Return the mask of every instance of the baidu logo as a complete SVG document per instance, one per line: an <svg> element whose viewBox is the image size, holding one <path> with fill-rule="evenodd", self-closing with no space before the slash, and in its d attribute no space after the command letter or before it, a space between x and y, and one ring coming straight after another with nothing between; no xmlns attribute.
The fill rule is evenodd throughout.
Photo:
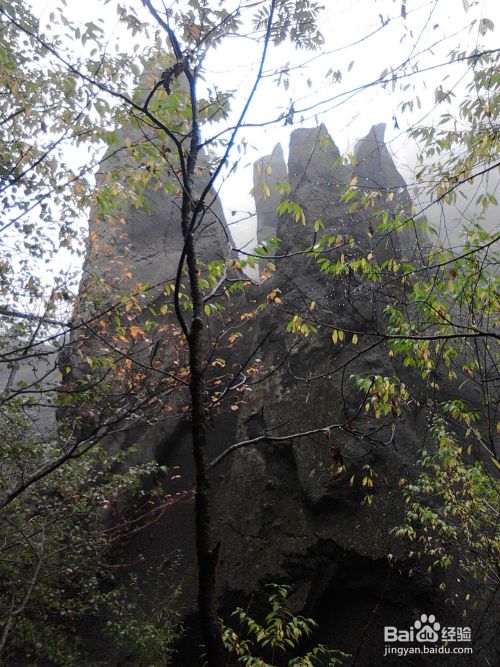
<svg viewBox="0 0 500 667"><path fill-rule="evenodd" d="M439 632L441 626L433 614L428 615L423 613L408 630L402 630L392 626L386 626L384 629L384 642L437 642L441 638Z"/></svg>
<svg viewBox="0 0 500 667"><path fill-rule="evenodd" d="M457 655L462 654L472 654L472 646L464 646L465 642L471 642L471 627L443 627L436 619L435 615L422 613L409 629L399 629L393 626L384 626L385 656L394 655L401 657L406 657L410 655L435 654Z"/></svg>
<svg viewBox="0 0 500 667"><path fill-rule="evenodd" d="M441 627L440 623L436 621L436 617L432 614L428 616L425 613L421 615L420 619L416 620L413 627L416 630L415 635L415 640L419 642L437 642L440 638L439 631Z"/></svg>

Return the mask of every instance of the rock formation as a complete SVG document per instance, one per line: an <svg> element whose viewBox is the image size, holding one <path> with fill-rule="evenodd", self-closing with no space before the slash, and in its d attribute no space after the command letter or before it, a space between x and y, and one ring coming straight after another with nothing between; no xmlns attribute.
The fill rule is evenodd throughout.
<svg viewBox="0 0 500 667"><path fill-rule="evenodd" d="M146 391L161 397L161 374L166 369L173 374L180 371L185 363L184 354L172 342L178 333L172 330L174 318L171 298L165 295L171 293L184 243L180 221L181 194L173 166L150 180L144 191L143 200L135 201L126 192L127 180L148 171L147 159L135 159L133 151L122 148L120 152L111 151L97 180L101 190L100 197L107 197L107 188L116 195L116 204L102 215L95 207L89 222L89 237L87 253L74 320L77 325L82 321L86 324L75 329L61 359L60 365L65 383L86 382L100 373L99 366L90 372L88 359L112 354L118 362L127 361L131 376L142 368L150 370L139 383L143 398ZM130 412L129 427L109 439L107 445L113 451L125 450L132 446L137 450L126 459L130 463L138 463L162 457L162 447L172 433L178 434L179 421L178 406L185 402L186 394L180 386L174 398L157 410L150 408L146 414L137 390L114 388L115 402L108 405L105 396L100 407L112 412L117 406ZM220 201L212 188L205 199L207 203L194 234L200 270L206 275L208 261L227 261L233 244ZM126 126L118 131L119 145L128 147L155 141L155 137L145 137L139 130ZM209 167L206 157L201 154L193 185L195 197L200 194L205 185ZM128 342L121 339L120 326L126 327ZM136 411L130 398L134 396L138 407ZM171 387L164 386L163 394L168 395ZM143 424L153 422L154 426L147 428ZM162 310L168 302L169 312ZM157 387L150 387L152 378Z"/></svg>
<svg viewBox="0 0 500 667"><path fill-rule="evenodd" d="M404 180L399 173L384 142L385 124L379 124L372 127L368 135L357 142L354 152L355 164L353 174L356 178L357 187L366 192L377 192L380 198L375 203L376 207L385 210L392 216L402 211L407 213L401 217L407 224L395 224L392 233L381 233L374 230L374 241L375 255L380 263L392 257L399 258L404 257L413 261L422 261L428 241L421 232L419 223L413 222L411 214L411 200Z"/></svg>
<svg viewBox="0 0 500 667"><path fill-rule="evenodd" d="M43 438L51 437L56 426L55 411L50 392L60 387L61 376L58 370L59 354L64 341L60 340L57 345L37 345L35 353L16 345L13 351L6 346L0 348L2 359L0 366L0 397L19 391L19 397L23 397L27 404L24 409L24 413L32 425L33 435ZM15 358L13 362L8 361L10 357Z"/></svg>
<svg viewBox="0 0 500 667"><path fill-rule="evenodd" d="M286 183L288 176L287 167L285 162L281 145L277 144L270 155L265 156L254 163L253 178L253 196L255 201L257 218L257 239L259 244L267 241L276 235L276 210L282 198L278 185Z"/></svg>
<svg viewBox="0 0 500 667"><path fill-rule="evenodd" d="M427 390L417 374L400 366L375 335L382 329L383 309L395 292L376 289L351 272L330 276L305 249L318 242L313 223L321 219L324 234L337 239L330 251L330 262L374 254L379 261L408 255L426 240L410 229L375 232L371 226L371 209L348 209L341 196L356 176L358 189L378 192L378 206L396 214L411 206L406 188L383 142L383 126L375 126L356 148L357 166L346 166L324 125L318 128L298 129L291 133L288 166L279 145L255 165L254 178L259 243L277 235L281 240L276 272L269 280L247 292L245 304L233 306L233 322L241 323L241 312L255 312L259 304L267 304L260 314L249 322L242 349L229 352L229 364L240 363L255 349L253 374L241 374L248 391L235 410L217 415L210 435L210 459L234 441L261 436L282 437L280 441L268 439L236 451L214 470L217 532L220 540L219 583L222 612L226 615L269 582L289 583L294 587L293 608L314 616L320 625L321 641L354 654L353 665L393 665L383 655L383 625L408 628L421 612L434 613L442 624L461 625L452 608L445 605L429 573L417 570L409 580L404 548L389 532L401 520L404 506L399 480L415 477L417 452L428 440ZM92 227L97 244L90 252L87 276L93 273L127 292L137 281L160 282L172 277L182 245L179 229L171 223L178 216L174 197L167 205L161 191L150 200L151 215L141 209L125 212L126 225ZM182 549L182 612L189 628L195 609L195 568L192 505L174 505L162 520L130 540L126 556L129 561L147 552L147 563L160 563ZM188 423L175 412L153 427L136 428L127 442L136 441L143 458L154 453L164 464L181 467L180 490L192 485ZM377 421L363 410L363 394L354 388L350 375L371 373L397 378L412 389L413 402ZM223 215L211 210L200 233L202 257L227 256ZM280 198L273 184L288 179L291 187L287 199L300 205L305 215L305 226L288 214L275 214ZM292 336L286 328L293 314L317 331L312 335ZM368 332L357 345L351 335L333 345L332 330ZM445 657L435 655L404 664L449 665ZM190 635L183 646L183 665L189 665L189 646L196 644ZM374 485L369 502L365 497L367 475ZM123 266L133 275L122 281ZM446 396L458 395L451 385ZM401 565L392 566L389 555ZM318 431L330 424L328 433Z"/></svg>
<svg viewBox="0 0 500 667"><path fill-rule="evenodd" d="M90 245L82 285L84 290L92 277L112 287L112 293L128 293L137 283L158 284L175 278L176 268L183 246L179 210L182 196L173 170L165 169L157 179L153 178L146 190L143 202L126 203L121 207L119 198L115 215L108 215L104 220L95 215L90 218L89 233ZM208 206L195 233L195 238L198 255L201 262L221 258L227 258L232 241L220 202L212 189L207 197ZM116 177L123 177L124 163L128 165L132 173L147 172L146 160L137 163L119 154L104 161L105 169L98 177L98 184L113 183ZM193 191L196 196L204 185L209 168L206 158L201 154ZM121 145L127 138L127 143L153 141L132 128L122 128L119 134ZM123 200L127 202L126 192Z"/></svg>
<svg viewBox="0 0 500 667"><path fill-rule="evenodd" d="M325 234L355 239L355 246L341 244L332 253L332 262L343 253L350 258L378 249L379 240L368 230L369 211L348 212L340 197L354 174L340 162L339 152L324 126L292 131L288 169L291 189L288 199L301 205L309 222L305 227L285 214L278 219L277 234L282 241L279 251L292 256L280 260L275 276L264 284L266 293L279 293L279 303L268 306L255 322L251 347L256 347L266 332L273 332L259 351L263 376L273 372L264 383L255 375L250 399L239 411L238 440L266 433L278 436L314 431L309 435L280 442L266 442L236 451L219 492L221 549L219 574L222 592L238 591L247 596L269 582L283 581L294 585L296 607L316 616L331 645L353 652L374 608L379 604L377 620L364 637L358 664L384 665L381 624L409 626L416 611L439 607L441 618L446 612L441 602L432 602L433 588L430 578L423 574L408 582L391 567L387 554L405 558L401 546L388 531L401 520L403 508L399 479L414 476L416 452L426 440L425 394L422 387L421 404L407 405L396 421L390 416L378 423L361 410L362 396L349 381L350 375L375 373L388 377L396 375L407 384L415 384L418 379L392 361L383 345L373 347L373 339L365 338L361 346L332 344L332 328L360 331L381 331L382 307L378 295L351 276L333 277L321 271L313 259L298 253L314 243L315 234L310 222L321 218ZM385 148L375 170L363 162L356 169L359 180L372 178L370 185L385 193L401 186L401 178L391 183L395 168ZM294 312L318 328L316 334L293 340L285 327ZM369 507L363 501L363 481L367 466L375 471L373 499ZM313 430L332 424L327 436ZM388 236L391 244L398 242L396 234ZM400 203L407 204L402 191Z"/></svg>

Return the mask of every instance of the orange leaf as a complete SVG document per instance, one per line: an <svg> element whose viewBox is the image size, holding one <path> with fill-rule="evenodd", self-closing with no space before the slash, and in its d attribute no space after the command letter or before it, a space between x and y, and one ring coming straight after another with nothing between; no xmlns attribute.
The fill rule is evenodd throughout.
<svg viewBox="0 0 500 667"><path fill-rule="evenodd" d="M136 325L131 325L129 329L130 334L132 338L136 338L140 336L144 338L144 332L141 327L140 327Z"/></svg>

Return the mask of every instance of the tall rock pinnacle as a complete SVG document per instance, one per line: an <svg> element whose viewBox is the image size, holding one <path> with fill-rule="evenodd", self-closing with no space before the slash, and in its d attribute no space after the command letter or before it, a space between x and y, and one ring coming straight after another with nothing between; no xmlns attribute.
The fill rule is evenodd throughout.
<svg viewBox="0 0 500 667"><path fill-rule="evenodd" d="M263 157L254 163L253 180L253 189L257 218L257 242L260 244L277 235L277 214L276 210L281 200L281 195L277 186L287 180L288 173L281 144L277 143L271 154Z"/></svg>

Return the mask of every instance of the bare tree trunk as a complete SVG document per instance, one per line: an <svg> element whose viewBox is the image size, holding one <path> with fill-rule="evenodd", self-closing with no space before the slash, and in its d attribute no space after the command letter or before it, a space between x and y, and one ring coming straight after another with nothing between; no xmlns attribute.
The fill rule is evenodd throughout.
<svg viewBox="0 0 500 667"><path fill-rule="evenodd" d="M210 479L206 456L204 381L202 363L202 335L203 325L201 319L193 319L190 337L190 349L192 420L193 453L196 471L196 494L195 505L196 543L198 566L198 604L203 635L205 642L208 667L222 667L226 662L217 607L216 583L217 549L212 547L211 520Z"/></svg>

